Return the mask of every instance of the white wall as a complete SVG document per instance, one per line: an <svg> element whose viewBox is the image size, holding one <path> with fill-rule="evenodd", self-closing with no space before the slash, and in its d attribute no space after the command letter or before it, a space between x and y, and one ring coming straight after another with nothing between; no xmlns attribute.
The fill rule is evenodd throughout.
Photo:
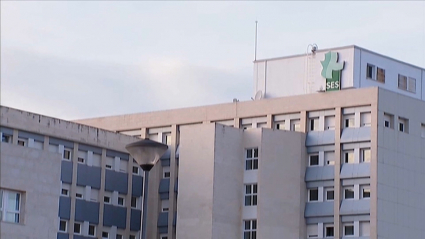
<svg viewBox="0 0 425 239"><path fill-rule="evenodd" d="M423 201L425 189L425 138L421 137L420 127L425 121L425 102L413 99L399 94L395 94L391 92L379 90L378 123L378 174L377 180L378 184L377 205L377 230L379 239L419 238L423 238L425 233L425 227L422 225L425 220L425 205ZM384 117L384 113L389 113L394 115L396 127L398 125L397 120L399 116L409 119L409 133L399 132L397 128L393 129L383 127Z"/></svg>
<svg viewBox="0 0 425 239"><path fill-rule="evenodd" d="M355 69L359 71L358 76L354 78L355 80L355 84L360 88L376 86L383 88L408 96L418 99L425 100L424 95L425 91L425 87L423 86L424 78L424 70L380 55L363 49L357 49L361 52L359 57L361 60L360 67ZM385 84L372 80L366 78L366 71L368 63L373 65L377 67L385 69ZM412 77L416 79L416 93L412 93L404 90L398 89L398 73L408 77Z"/></svg>
<svg viewBox="0 0 425 239"><path fill-rule="evenodd" d="M306 232L306 226L304 216L306 186L304 181L306 150L304 145L305 139L305 134L297 132L266 129L262 129L261 147L259 163L258 188L258 234L257 238L305 238Z"/></svg>
<svg viewBox="0 0 425 239"><path fill-rule="evenodd" d="M321 63L325 58L325 54L330 51L338 52L339 56L339 62L345 62L341 77L341 88L346 88L353 87L354 52L354 46L350 47L337 49L317 51L315 55L306 56L305 54L289 57L280 58L258 61L254 63L254 93L260 90L265 94L265 98L271 98L310 93L316 93L320 88L325 89L325 80L321 75L322 67ZM311 87L308 86L307 82L312 82Z"/></svg>
<svg viewBox="0 0 425 239"><path fill-rule="evenodd" d="M56 238L59 224L58 210L59 206L59 198L61 183L60 178L61 158L60 154L6 143L1 143L0 170L1 179L0 182L0 188L23 192L21 203L21 210L20 219L23 223L17 224L5 222L0 222L0 238L31 238L35 239Z"/></svg>

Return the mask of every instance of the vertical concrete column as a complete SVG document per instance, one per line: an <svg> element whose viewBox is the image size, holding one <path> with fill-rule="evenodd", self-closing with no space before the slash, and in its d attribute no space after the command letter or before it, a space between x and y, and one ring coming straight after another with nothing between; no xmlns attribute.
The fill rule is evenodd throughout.
<svg viewBox="0 0 425 239"><path fill-rule="evenodd" d="M18 139L18 130L14 129L13 132L12 140L12 144L17 145Z"/></svg>
<svg viewBox="0 0 425 239"><path fill-rule="evenodd" d="M48 136L44 136L44 140L43 149L44 151L48 151L49 143L49 137Z"/></svg>
<svg viewBox="0 0 425 239"><path fill-rule="evenodd" d="M161 162L158 162L151 170L149 173L148 188L148 196L147 200L142 203L147 203L147 212L146 218L150 219L146 221L146 228L146 239L157 239L157 224L159 209L159 202L160 202L158 190L161 177L160 177L162 170ZM149 134L149 128L141 128L141 138L148 138ZM160 142L163 140L159 138ZM145 184L143 187L145 188ZM141 196L144 197L144 195ZM144 189L143 192L144 194Z"/></svg>
<svg viewBox="0 0 425 239"><path fill-rule="evenodd" d="M370 238L378 238L377 231L377 211L378 213L377 204L378 180L378 122L379 118L378 111L378 88L376 95L377 99L372 103L371 108L371 159L370 186L371 190L370 201Z"/></svg>
<svg viewBox="0 0 425 239"><path fill-rule="evenodd" d="M76 190L77 174L77 170L78 162L77 164L78 152L78 143L74 143L74 148L71 156L71 160L73 168L72 175L72 181L70 193L71 204L70 209L70 217L68 229L70 239L73 238L74 227L75 217L75 209L76 199L75 194ZM59 154L60 152L63 158L63 155L63 146L59 145L58 149L62 149L62 150L59 150Z"/></svg>
<svg viewBox="0 0 425 239"><path fill-rule="evenodd" d="M307 131L308 122L307 117L307 112L305 111L301 111L300 114L300 124L301 132L302 132L306 133Z"/></svg>
<svg viewBox="0 0 425 239"><path fill-rule="evenodd" d="M97 238L102 238L103 224L104 205L105 187L105 177L106 153L106 149L102 149L101 160L101 183L99 193L99 223L96 234L97 236Z"/></svg>
<svg viewBox="0 0 425 239"><path fill-rule="evenodd" d="M267 127L268 128L274 129L273 128L273 115L271 114L269 114L265 117L267 117L267 123L266 121Z"/></svg>
<svg viewBox="0 0 425 239"><path fill-rule="evenodd" d="M171 149L170 160L170 178L169 199L169 203L168 226L168 238L173 239L177 238L176 237L175 232L173 226L174 214L177 209L177 204L176 199L177 199L174 191L174 187L178 174L176 156L176 151L178 140L177 140L179 136L178 127L177 125L172 125L171 130L171 136L172 140L171 145L169 145L170 151Z"/></svg>
<svg viewBox="0 0 425 239"><path fill-rule="evenodd" d="M235 117L234 120L234 127L236 128L240 128L240 118L239 117Z"/></svg>
<svg viewBox="0 0 425 239"><path fill-rule="evenodd" d="M334 176L335 174L334 183L334 238L340 238L342 234L342 225L340 217L340 213L341 191L340 170L341 166L341 146L340 139L341 131L342 113L342 109L339 107L335 109L335 163L334 168L335 166Z"/></svg>

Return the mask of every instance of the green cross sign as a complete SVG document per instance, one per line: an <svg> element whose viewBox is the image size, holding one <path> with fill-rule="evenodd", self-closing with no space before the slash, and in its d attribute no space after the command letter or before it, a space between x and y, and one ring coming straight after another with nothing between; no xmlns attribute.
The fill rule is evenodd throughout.
<svg viewBox="0 0 425 239"><path fill-rule="evenodd" d="M338 53L336 52L329 52L325 54L325 59L321 63L323 67L321 74L326 80L326 91L337 91L340 89L340 85L341 71L343 70L344 66L344 62L340 63L336 62L338 61Z"/></svg>

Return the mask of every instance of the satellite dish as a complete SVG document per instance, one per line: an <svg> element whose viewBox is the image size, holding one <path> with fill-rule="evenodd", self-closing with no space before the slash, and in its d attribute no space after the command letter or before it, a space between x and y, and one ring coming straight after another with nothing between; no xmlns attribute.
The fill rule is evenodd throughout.
<svg viewBox="0 0 425 239"><path fill-rule="evenodd" d="M254 100L259 100L263 98L263 94L261 90L257 91L255 95Z"/></svg>

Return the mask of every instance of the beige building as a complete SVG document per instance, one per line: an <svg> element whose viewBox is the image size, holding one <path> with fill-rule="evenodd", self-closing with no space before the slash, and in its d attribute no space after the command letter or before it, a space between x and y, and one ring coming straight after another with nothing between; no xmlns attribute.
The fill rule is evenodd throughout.
<svg viewBox="0 0 425 239"><path fill-rule="evenodd" d="M301 238L421 238L424 233L425 206L421 203L425 187L421 184L425 179L425 101L379 88L369 88L345 90L199 107L81 120L77 122L126 134L150 138L170 144L170 164L159 164L153 168L150 184L148 238L257 238ZM164 191L169 196L162 198ZM176 185L178 179L178 194Z"/></svg>

